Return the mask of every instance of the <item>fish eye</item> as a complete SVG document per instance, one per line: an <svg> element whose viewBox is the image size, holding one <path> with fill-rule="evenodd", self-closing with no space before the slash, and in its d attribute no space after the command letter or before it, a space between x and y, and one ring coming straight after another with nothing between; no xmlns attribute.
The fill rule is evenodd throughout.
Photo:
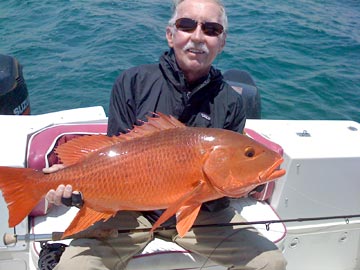
<svg viewBox="0 0 360 270"><path fill-rule="evenodd" d="M247 147L245 150L245 156L250 158L255 156L255 149L252 147Z"/></svg>

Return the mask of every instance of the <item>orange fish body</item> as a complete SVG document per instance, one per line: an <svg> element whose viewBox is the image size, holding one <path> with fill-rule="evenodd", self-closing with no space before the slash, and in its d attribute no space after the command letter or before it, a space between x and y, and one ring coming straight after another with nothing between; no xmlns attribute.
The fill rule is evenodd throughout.
<svg viewBox="0 0 360 270"><path fill-rule="evenodd" d="M75 139L58 147L56 151L66 168L55 173L45 174L31 169L0 167L0 187L9 209L9 226L13 227L26 217L48 190L56 188L60 184L71 184L74 190L82 191L84 199L84 205L66 231L64 237L81 231L98 221L108 219L120 210L148 210L167 209L154 225L153 230L175 214L177 215L177 229L181 237L189 230L196 218L202 203L225 196L232 197L240 197L245 195L256 186L281 176L286 172L277 169L282 161L281 156L244 135L230 131L219 129L186 127L174 118L160 115L137 127L127 134L112 138L102 135L86 136Z"/></svg>

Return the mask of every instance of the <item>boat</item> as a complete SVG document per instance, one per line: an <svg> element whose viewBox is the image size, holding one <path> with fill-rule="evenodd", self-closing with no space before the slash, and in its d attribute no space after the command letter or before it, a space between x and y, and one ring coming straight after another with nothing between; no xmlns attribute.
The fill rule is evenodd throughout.
<svg viewBox="0 0 360 270"><path fill-rule="evenodd" d="M282 120L260 119L260 98L254 82L246 72L230 71L224 76L234 88L245 96L248 119L246 125L246 134L283 155L284 161L281 167L288 171L284 176L256 190L246 198L238 199L231 199L231 202L251 224L279 247L288 262L287 270L326 270L350 270L360 269L360 123L347 120ZM107 117L103 107L97 106L55 112L37 115L0 115L0 125L2 129L0 136L0 166L27 167L41 169L57 162L57 158L53 151L55 146L82 135L106 133ZM52 269L64 249L70 240L59 240L57 232L63 232L79 209L74 207L70 208L64 206L50 207L43 199L26 219L13 228L8 228L8 212L6 204L0 192L0 234L4 237L0 244L0 269L26 270L43 269ZM127 267L128 270L159 270L200 269L221 270L225 268L216 264L208 258L202 257L182 248L174 243L155 238L142 252L131 259Z"/></svg>

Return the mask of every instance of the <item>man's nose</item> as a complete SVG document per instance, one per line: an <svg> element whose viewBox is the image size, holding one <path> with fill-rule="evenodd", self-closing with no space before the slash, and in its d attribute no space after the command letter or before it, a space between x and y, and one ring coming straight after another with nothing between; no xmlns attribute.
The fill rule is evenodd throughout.
<svg viewBox="0 0 360 270"><path fill-rule="evenodd" d="M193 41L202 42L204 40L205 36L205 35L202 30L202 25L199 23L198 23L196 28L192 34L191 38L192 38Z"/></svg>

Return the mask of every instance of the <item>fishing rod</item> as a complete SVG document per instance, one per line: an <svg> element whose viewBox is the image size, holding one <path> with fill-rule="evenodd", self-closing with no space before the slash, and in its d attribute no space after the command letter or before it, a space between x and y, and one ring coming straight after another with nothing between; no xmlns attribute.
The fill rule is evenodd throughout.
<svg viewBox="0 0 360 270"><path fill-rule="evenodd" d="M223 223L209 224L196 224L191 227L194 228L221 227L234 226L259 225L265 225L266 230L270 231L270 225L280 223L305 222L326 220L343 219L346 224L350 224L350 219L356 218L360 218L360 214L353 215L327 216L322 217L300 218L287 219L271 220L253 221L239 222ZM17 243L17 241L22 241L29 242L33 241L37 242L50 241L57 241L62 240L63 232L54 232L49 234L30 234L32 233L21 235L6 233L3 236L3 241L5 245L11 245ZM79 238L84 238L95 237L99 238L104 237L115 237L119 234L124 233L149 232L153 228L137 228L135 229L113 230L106 231L102 230L98 230L91 232L91 235L79 233L76 237ZM156 232L167 230L172 230L176 229L175 225L171 225L167 226L159 227L153 231ZM70 236L64 239L74 238Z"/></svg>

